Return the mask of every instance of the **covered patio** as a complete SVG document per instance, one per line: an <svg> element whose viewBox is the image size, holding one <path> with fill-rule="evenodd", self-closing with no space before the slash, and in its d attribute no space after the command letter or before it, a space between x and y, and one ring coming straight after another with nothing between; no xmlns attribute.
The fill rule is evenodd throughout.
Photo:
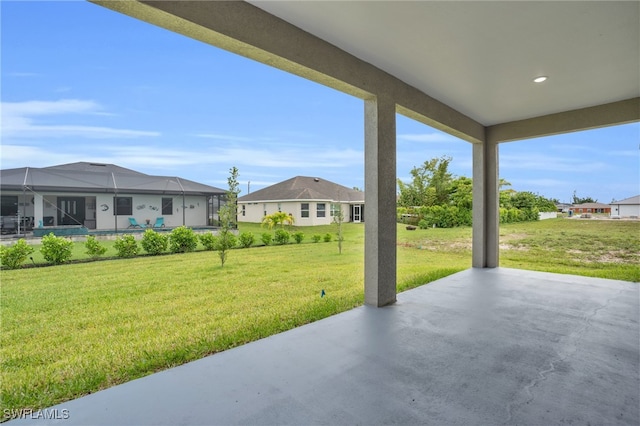
<svg viewBox="0 0 640 426"><path fill-rule="evenodd" d="M555 424L636 425L640 422L639 387L640 337L638 300L640 295L637 283L498 268L467 270L422 287L399 294L395 304L382 308L365 306L178 367L142 378L15 420L10 424L125 425L299 425L410 424L433 425L548 425Z"/></svg>
<svg viewBox="0 0 640 426"><path fill-rule="evenodd" d="M54 420L67 424L558 424L638 424L640 420L638 397L640 356L638 284L634 283L499 268L499 145L506 142L640 121L640 2L338 2L114 1L94 0L97 4L298 75L363 99L365 131L365 190L367 194L367 220L365 224L365 307L54 407L67 412L69 418ZM398 113L473 143L473 268L406 293L396 295L396 117ZM544 76L548 81L536 84L533 79Z"/></svg>

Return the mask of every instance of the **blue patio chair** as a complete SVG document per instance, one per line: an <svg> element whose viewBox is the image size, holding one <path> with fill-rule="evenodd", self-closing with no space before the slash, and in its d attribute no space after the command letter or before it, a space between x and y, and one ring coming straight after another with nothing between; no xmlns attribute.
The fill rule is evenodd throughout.
<svg viewBox="0 0 640 426"><path fill-rule="evenodd" d="M152 226L155 228L160 228L160 227L164 228L165 226L164 222L164 218L162 217L157 217L156 220L155 224Z"/></svg>
<svg viewBox="0 0 640 426"><path fill-rule="evenodd" d="M130 225L129 224L128 228L142 228L140 224L138 224L135 218L131 217L128 217Z"/></svg>

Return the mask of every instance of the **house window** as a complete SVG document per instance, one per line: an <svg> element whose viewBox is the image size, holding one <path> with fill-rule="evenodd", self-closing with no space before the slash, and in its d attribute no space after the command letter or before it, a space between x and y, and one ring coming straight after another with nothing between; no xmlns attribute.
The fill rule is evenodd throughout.
<svg viewBox="0 0 640 426"><path fill-rule="evenodd" d="M162 198L162 215L172 215L173 211L173 198Z"/></svg>
<svg viewBox="0 0 640 426"><path fill-rule="evenodd" d="M246 205L243 204L242 207L242 216L244 217L246 214Z"/></svg>
<svg viewBox="0 0 640 426"><path fill-rule="evenodd" d="M281 203L278 203L278 212L279 212L283 211L281 209Z"/></svg>
<svg viewBox="0 0 640 426"><path fill-rule="evenodd" d="M338 215L340 211L340 204L336 204L332 203L331 206L330 215L333 217Z"/></svg>
<svg viewBox="0 0 640 426"><path fill-rule="evenodd" d="M1 211L0 216L16 216L18 211L18 196L10 196L3 195L1 198Z"/></svg>
<svg viewBox="0 0 640 426"><path fill-rule="evenodd" d="M317 203L317 216L318 218L325 217L326 211L326 204L324 203Z"/></svg>
<svg viewBox="0 0 640 426"><path fill-rule="evenodd" d="M114 197L114 215L132 215L132 197Z"/></svg>
<svg viewBox="0 0 640 426"><path fill-rule="evenodd" d="M263 205L264 216L267 216L267 205L265 202Z"/></svg>
<svg viewBox="0 0 640 426"><path fill-rule="evenodd" d="M309 216L309 203L301 203L301 217L304 218L308 218Z"/></svg>

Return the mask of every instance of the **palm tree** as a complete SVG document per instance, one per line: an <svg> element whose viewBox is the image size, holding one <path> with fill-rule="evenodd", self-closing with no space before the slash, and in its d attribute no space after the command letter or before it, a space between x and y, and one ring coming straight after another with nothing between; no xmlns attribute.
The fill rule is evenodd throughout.
<svg viewBox="0 0 640 426"><path fill-rule="evenodd" d="M267 225L271 230L275 226L280 225L283 229L286 222L290 227L294 223L294 219L292 215L284 212L276 212L272 214L267 215L263 218L262 225Z"/></svg>

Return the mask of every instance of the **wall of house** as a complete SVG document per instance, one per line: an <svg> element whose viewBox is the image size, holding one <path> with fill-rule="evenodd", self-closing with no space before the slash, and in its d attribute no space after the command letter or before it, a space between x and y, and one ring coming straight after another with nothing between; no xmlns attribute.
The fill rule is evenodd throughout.
<svg viewBox="0 0 640 426"><path fill-rule="evenodd" d="M263 207L263 203L238 203L238 222L261 223L264 216Z"/></svg>
<svg viewBox="0 0 640 426"><path fill-rule="evenodd" d="M266 215L279 211L292 214L294 218L294 225L299 226L306 226L327 225L333 223L333 216L331 216L331 202L325 201L285 201L287 202L251 203L239 203L238 214L238 222L261 223L266 213ZM349 204L342 204L341 207L345 223L350 221L350 208ZM309 204L309 217L302 217L302 203ZM325 204L325 217L318 217L318 204Z"/></svg>
<svg viewBox="0 0 640 426"><path fill-rule="evenodd" d="M92 229L123 229L129 227L129 217L133 217L143 226L148 218L151 224L155 223L156 218L162 216L167 227L176 227L185 224L192 227L203 226L207 224L205 196L185 196L183 208L183 196L140 194L118 194L124 197L132 197L132 215L119 215L116 222L113 212L113 194L69 193L34 194L11 191L3 191L3 195L13 195L18 197L20 216L33 218L33 226L37 227L41 219L45 225L58 225L58 197L81 197L85 199L85 220L84 225ZM162 214L161 198L173 198L172 214ZM36 211L37 198L42 196L42 212Z"/></svg>
<svg viewBox="0 0 640 426"><path fill-rule="evenodd" d="M611 212L611 208L609 207L594 208L580 207L574 207L571 209L574 213L578 214L587 213L610 214Z"/></svg>
<svg viewBox="0 0 640 426"><path fill-rule="evenodd" d="M157 217L163 217L165 227L176 227L184 224L191 227L206 226L207 222L206 213L206 196L184 196L184 203L181 195L131 194L118 194L123 197L132 197L132 215L117 215L117 229L124 229L130 226L129 217L134 217L139 225L145 226L147 218L153 226ZM113 194L100 194L96 200L97 229L114 229L116 225L113 209ZM172 214L162 214L162 198L172 198Z"/></svg>
<svg viewBox="0 0 640 426"><path fill-rule="evenodd" d="M624 204L615 204L611 206L611 215L617 215L621 217L640 217L640 204L631 205L633 204L622 205Z"/></svg>

